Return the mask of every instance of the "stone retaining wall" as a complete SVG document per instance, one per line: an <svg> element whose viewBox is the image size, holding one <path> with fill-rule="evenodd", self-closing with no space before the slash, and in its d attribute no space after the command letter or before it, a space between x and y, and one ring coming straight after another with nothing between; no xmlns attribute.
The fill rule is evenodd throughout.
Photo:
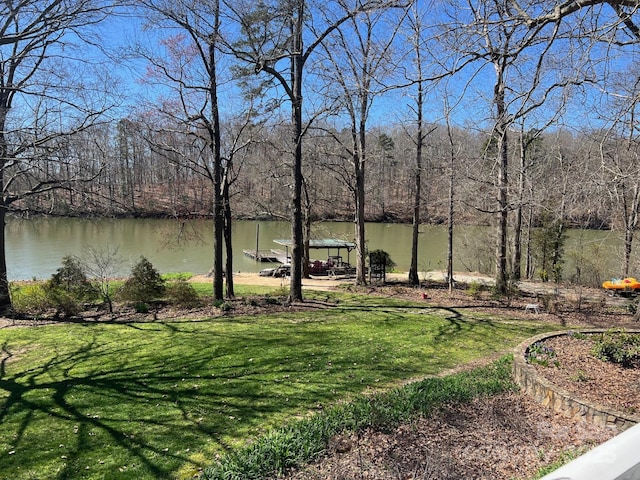
<svg viewBox="0 0 640 480"><path fill-rule="evenodd" d="M565 331L538 335L527 340L516 347L514 354L513 376L516 382L529 396L542 405L551 408L556 412L575 419L587 421L595 424L612 428L622 431L640 422L640 416L626 414L601 405L596 404L574 396L570 393L553 384L538 374L536 369L526 361L529 346L545 339L569 334ZM578 330L582 333L602 333L607 329L590 329L588 330ZM640 330L628 330L634 333L640 333Z"/></svg>

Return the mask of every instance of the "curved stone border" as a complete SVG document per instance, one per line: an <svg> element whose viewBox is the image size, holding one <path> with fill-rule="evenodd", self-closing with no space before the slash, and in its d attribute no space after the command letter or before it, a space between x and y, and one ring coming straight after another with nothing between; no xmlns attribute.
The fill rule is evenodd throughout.
<svg viewBox="0 0 640 480"><path fill-rule="evenodd" d="M553 337L567 335L570 331L562 331L543 334L528 339L515 348L514 355L513 374L515 381L529 396L542 405L550 408L556 412L577 420L584 420L591 423L616 429L622 431L640 422L640 416L626 414L602 405L592 403L588 401L574 396L565 390L555 385L542 376L538 375L536 369L526 361L528 350L531 344ZM603 333L608 329L582 329L572 331L582 333ZM640 330L630 329L630 333L640 333Z"/></svg>

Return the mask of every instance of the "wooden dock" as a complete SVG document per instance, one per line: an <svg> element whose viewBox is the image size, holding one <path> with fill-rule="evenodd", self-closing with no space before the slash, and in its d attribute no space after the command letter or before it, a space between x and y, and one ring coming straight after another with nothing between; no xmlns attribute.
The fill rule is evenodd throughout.
<svg viewBox="0 0 640 480"><path fill-rule="evenodd" d="M259 262L282 263L276 254L269 250L253 250L245 249L243 251L244 255L249 257Z"/></svg>

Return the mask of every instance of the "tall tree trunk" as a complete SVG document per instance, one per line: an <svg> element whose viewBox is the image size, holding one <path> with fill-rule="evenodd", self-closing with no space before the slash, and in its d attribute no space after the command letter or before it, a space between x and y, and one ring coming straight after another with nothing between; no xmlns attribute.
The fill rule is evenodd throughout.
<svg viewBox="0 0 640 480"><path fill-rule="evenodd" d="M360 158L354 158L356 176L355 207L355 232L356 254L356 285L366 285L366 251L365 228L365 165Z"/></svg>
<svg viewBox="0 0 640 480"><path fill-rule="evenodd" d="M633 243L635 229L637 228L638 220L638 212L640 208L640 189L637 184L634 187L631 201L631 205L627 208L625 204L625 224L624 247L624 270L623 274L626 278L630 274L631 258Z"/></svg>
<svg viewBox="0 0 640 480"><path fill-rule="evenodd" d="M362 99L360 103L359 120L357 126L357 131L354 136L356 139L354 147L355 183L356 187L355 198L355 232L356 254L356 285L366 285L367 281L366 274L366 257L367 255L365 229L365 169L367 158L366 127L366 120L367 116L366 112L368 104L366 99Z"/></svg>
<svg viewBox="0 0 640 480"><path fill-rule="evenodd" d="M505 81L504 76L507 59L503 57L495 63L497 77L494 92L494 100L496 108L496 121L495 134L497 141L497 156L498 172L497 185L498 215L496 227L495 276L496 291L502 294L507 293L507 239L508 217L508 153L507 134L508 122L505 98Z"/></svg>
<svg viewBox="0 0 640 480"><path fill-rule="evenodd" d="M219 1L216 1L214 7L214 29L209 40L209 93L211 100L210 113L212 123L211 127L212 131L210 137L212 141L211 147L214 165L213 171L214 197L213 207L214 219L214 254L213 277L213 296L216 301L224 298L223 272L224 268L223 259L223 242L225 227L225 219L223 193L223 170L221 154L221 141L219 111L218 107L217 74L216 54L218 38L219 18Z"/></svg>
<svg viewBox="0 0 640 480"><path fill-rule="evenodd" d="M6 222L7 205L4 194L5 180L5 166L7 162L8 145L5 133L6 121L6 117L8 110L6 103L8 100L4 98L0 98L2 105L0 105L0 187L3 191L0 191L0 314L4 315L11 313L13 309L11 301L8 278L6 258L5 232Z"/></svg>
<svg viewBox="0 0 640 480"><path fill-rule="evenodd" d="M455 285L454 280L453 258L454 242L453 244L454 224L454 210L455 188L455 176L453 168L454 160L452 156L451 161L451 170L449 180L449 203L448 214L447 237L447 243L448 247L447 252L447 279L448 289L451 294Z"/></svg>
<svg viewBox="0 0 640 480"><path fill-rule="evenodd" d="M526 262L525 269L525 278L530 280L533 276L532 247L532 239L533 217L534 212L533 207L529 204L527 212L527 223L526 246L526 251L525 258ZM529 189L529 197L533 199L533 192L531 186Z"/></svg>
<svg viewBox="0 0 640 480"><path fill-rule="evenodd" d="M507 292L507 239L508 217L507 190L507 183L508 179L507 172L508 153L507 148L506 130L498 132L500 136L499 144L498 193L498 219L496 232L497 236L496 251L496 270L495 275L496 290L503 294Z"/></svg>
<svg viewBox="0 0 640 480"><path fill-rule="evenodd" d="M307 183L303 179L303 189L305 201L304 202L304 218L303 216L304 224L303 230L304 238L304 250L302 274L304 278L310 278L309 267L311 259L310 256L311 223L311 204L308 192Z"/></svg>
<svg viewBox="0 0 640 480"><path fill-rule="evenodd" d="M449 199L448 214L447 237L447 277L448 289L450 293L453 291L454 285L454 270L453 266L454 244L453 240L454 228L455 182L455 160L456 156L454 147L454 143L449 118L447 115L447 131L450 149L449 156L450 169L449 176Z"/></svg>
<svg viewBox="0 0 640 480"><path fill-rule="evenodd" d="M227 175L225 177L223 190L224 210L224 238L226 250L225 275L225 291L226 297L231 299L235 297L233 276L233 257L232 234L232 214L230 202L229 187L230 187Z"/></svg>
<svg viewBox="0 0 640 480"><path fill-rule="evenodd" d="M518 190L518 204L516 210L516 216L514 228L514 247L512 273L512 280L517 281L521 280L522 260L522 239L523 207L525 184L526 150L524 132L520 133L520 166Z"/></svg>
<svg viewBox="0 0 640 480"><path fill-rule="evenodd" d="M9 314L13 311L10 294L7 270L5 240L6 214L6 207L4 204L4 200L2 200L3 205L0 205L0 314L5 315ZM0 181L2 181L2 170L0 170Z"/></svg>
<svg viewBox="0 0 640 480"><path fill-rule="evenodd" d="M302 210L302 137L303 133L302 116L302 87L304 60L302 53L303 44L302 33L302 28L304 13L304 1L297 1L295 7L297 11L293 12L292 25L293 53L291 58L292 114L294 151L293 166L293 188L291 204L292 208L291 217L292 248L291 257L291 276L289 302L303 301L302 284L303 270L302 266L304 245Z"/></svg>
<svg viewBox="0 0 640 480"><path fill-rule="evenodd" d="M419 285L418 262L419 229L420 225L421 190L422 180L422 154L424 137L423 124L423 87L421 78L418 82L418 89L416 103L417 125L417 129L415 166L416 170L414 176L414 199L412 225L412 238L411 259L409 273L409 283L415 285Z"/></svg>

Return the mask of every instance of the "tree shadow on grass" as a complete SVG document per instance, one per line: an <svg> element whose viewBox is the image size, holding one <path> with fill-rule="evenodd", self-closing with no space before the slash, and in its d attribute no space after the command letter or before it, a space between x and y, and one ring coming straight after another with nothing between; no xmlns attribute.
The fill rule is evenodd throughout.
<svg viewBox="0 0 640 480"><path fill-rule="evenodd" d="M203 341L203 353L194 348L188 357L174 358L168 351L157 364L132 355L128 346L105 345L105 341L89 329L86 341L73 350L52 352L42 363L20 370L10 366L22 352L12 350L9 342L5 342L0 353L0 478L11 473L11 478L29 478L28 472L36 472L40 478L77 478L83 475L83 470L117 451L118 461L129 466L128 472L118 472L119 478L167 478L181 466L191 463L194 470L203 467L191 456L206 444L215 445L212 450L223 450L239 439L236 430L261 431L266 419L273 419L286 410L299 410L309 404L309 397L316 397L318 404L327 403L332 399L332 386L299 378L300 366L312 357L303 351L298 358L281 358L274 356L252 359L236 355L240 345L252 342L268 344L271 340L219 333ZM198 335L198 331L185 331L176 326L156 325L179 343ZM206 342L217 336L220 344L229 346L214 354L205 351ZM320 332L307 340L309 350L316 343L331 343ZM210 368L207 364L217 357L233 356L225 365ZM113 472L118 464L107 464L102 471ZM282 338L283 348L293 339ZM42 473L44 467L57 474ZM282 392L282 400L272 397Z"/></svg>
<svg viewBox="0 0 640 480"><path fill-rule="evenodd" d="M87 360L88 356L100 355L95 342L91 342L72 352L55 355L40 366L12 375L7 374L7 363L13 361L13 354L5 343L0 367L0 423L2 427L0 445L9 445L8 451L0 452L0 478L12 472L38 472L43 466L42 461L47 458L55 464L56 478L77 478L88 461L82 457L93 449L100 449L107 442L117 449L122 449L127 462L140 464L145 478L167 478L177 467L190 460L189 455L164 446L163 439L171 438L170 444L194 448L204 442L203 437L215 437L221 433L209 423L193 419L193 412L201 401L210 405L202 405L203 410L211 410L215 399L201 400L193 383L203 379L187 375L182 371L171 373L161 367L142 378L136 366L113 369L97 369L83 373L75 373L75 368ZM153 413L154 406L163 405L162 414L155 418ZM243 402L252 403L250 392L246 392ZM42 454L63 446L56 455ZM224 402L220 399L219 408L224 409ZM57 435L58 429L66 432Z"/></svg>

